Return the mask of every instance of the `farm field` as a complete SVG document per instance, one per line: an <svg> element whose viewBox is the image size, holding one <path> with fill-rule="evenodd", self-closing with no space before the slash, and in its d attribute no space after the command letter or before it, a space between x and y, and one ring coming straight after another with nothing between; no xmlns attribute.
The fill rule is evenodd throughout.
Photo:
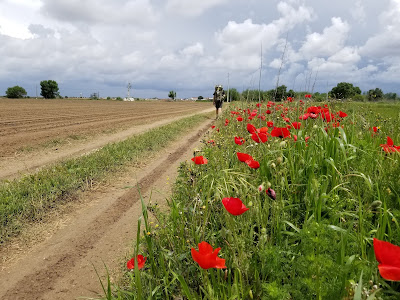
<svg viewBox="0 0 400 300"><path fill-rule="evenodd" d="M97 297L102 290L94 268L99 271L101 278L105 275L104 262L112 272L119 264L118 258L124 256L136 234L135 224L141 213L140 197L137 188L141 188L141 194L145 199L164 204L181 161L190 159L202 136L208 130L213 121L209 113L181 118L130 137L119 142L114 142L83 156L70 159L54 164L28 176L4 181L0 184L1 213L2 223L1 234L4 239L0 243L0 299L74 299L83 295Z"/></svg>
<svg viewBox="0 0 400 300"><path fill-rule="evenodd" d="M16 100L2 98L0 102L0 179L10 179L48 164L66 158L84 154L99 148L111 142L116 142L133 135L203 111L209 111L213 109L211 103L191 102L173 102L161 101L131 102L109 101L73 100L64 99L60 100L30 99Z"/></svg>
<svg viewBox="0 0 400 300"><path fill-rule="evenodd" d="M306 99L288 100L283 102L235 103L213 127L213 133L201 151L192 158L192 162L182 164L167 213L143 202L142 231L125 263L125 277L114 285L105 282L105 298L110 299L174 299L182 297L189 299L341 299L345 300L400 299L400 103L311 102Z"/></svg>
<svg viewBox="0 0 400 300"><path fill-rule="evenodd" d="M192 114L211 107L212 103L189 102L145 101L128 102L97 100L79 100L59 99L55 100L37 99L12 99L0 98L0 157L11 157L17 152L24 148L33 147L44 143L69 137L71 139L78 138L83 135L92 135L134 126L152 123L161 119L165 119Z"/></svg>

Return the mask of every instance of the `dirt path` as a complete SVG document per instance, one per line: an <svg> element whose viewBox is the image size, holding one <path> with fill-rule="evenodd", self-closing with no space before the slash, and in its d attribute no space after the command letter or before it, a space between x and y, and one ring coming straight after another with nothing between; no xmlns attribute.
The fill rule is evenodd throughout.
<svg viewBox="0 0 400 300"><path fill-rule="evenodd" d="M170 191L169 182L173 183L180 162L191 158L202 136L210 127L212 120L208 120L178 142L162 151L144 167L140 169L134 169L117 179L112 181L110 185L83 195L85 199L84 204L78 205L70 214L62 216L49 225L41 234L43 241L27 249L24 245L15 245L19 249L11 260L7 260L0 263L0 299L75 299L79 297L95 297L101 294L101 287L95 271L94 267L104 276L104 263L111 271L124 263L124 257L132 247L132 242L135 238L138 218L141 214L141 206L136 186L138 184L146 201L151 197L151 201L162 203ZM53 227L59 228L54 231Z"/></svg>
<svg viewBox="0 0 400 300"><path fill-rule="evenodd" d="M101 135L96 137L92 140L87 141L76 141L72 144L61 146L56 146L52 148L7 158L0 158L0 180L5 179L12 179L28 172L37 170L39 168L63 159L74 157L88 153L104 146L109 143L121 141L133 135L140 134L151 129L165 125L195 114L193 113L164 119L146 124L134 126L110 135ZM201 112L210 112L214 110L212 107L203 111Z"/></svg>

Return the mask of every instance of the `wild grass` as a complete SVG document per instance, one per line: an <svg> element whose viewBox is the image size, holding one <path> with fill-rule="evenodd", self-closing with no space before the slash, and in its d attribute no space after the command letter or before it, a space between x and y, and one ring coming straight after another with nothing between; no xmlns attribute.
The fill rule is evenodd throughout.
<svg viewBox="0 0 400 300"><path fill-rule="evenodd" d="M303 120L301 130L290 130L298 139L269 137L266 143L256 144L246 130L247 122L259 128L267 125L256 117L248 122L249 111L266 112L265 103L260 109L249 103L234 103L230 109L243 115L244 122L238 122L235 115L227 111L210 137L214 142L206 143L200 154L208 159L207 165L181 164L173 195L169 201L168 213L159 211L156 207L143 205L144 230L138 237L134 255L141 254L148 257L143 270L127 271L124 278L105 298L110 299L349 299L400 299L400 284L384 280L379 274L372 244L373 237L400 245L400 153L384 153L379 144L386 144L386 137L391 136L396 145L400 145L399 104L329 103L331 112L344 111L349 115L336 127L329 126L322 118ZM192 259L190 250L203 241L221 249L219 257L226 259L227 269L202 269ZM277 127L287 126L280 113L296 122L304 108L313 105L308 103L302 107L299 102L283 103L282 107L266 117L266 121L272 120ZM223 197L239 197L250 210L239 216L233 216L226 211L221 202ZM261 164L259 169L252 169L237 159L236 152L248 153ZM274 201L264 192L269 186L275 190L277 196ZM235 145L234 136L245 137L245 145ZM147 222L149 211L157 219L156 224ZM380 127L375 134L371 128L375 126ZM231 122L224 126L225 117ZM258 191L261 184L263 191Z"/></svg>
<svg viewBox="0 0 400 300"><path fill-rule="evenodd" d="M112 176L114 172L121 169L128 163L134 164L145 160L148 156L165 147L196 125L209 117L205 115L195 115L149 131L143 134L125 140L121 142L110 144L91 154L62 162L41 170L34 174L25 176L22 178L11 181L4 181L0 183L0 222L1 226L0 237L0 244L4 243L11 237L17 235L27 223L39 221L45 216L48 211L74 198L78 191L87 190L95 183L103 180L108 176Z"/></svg>

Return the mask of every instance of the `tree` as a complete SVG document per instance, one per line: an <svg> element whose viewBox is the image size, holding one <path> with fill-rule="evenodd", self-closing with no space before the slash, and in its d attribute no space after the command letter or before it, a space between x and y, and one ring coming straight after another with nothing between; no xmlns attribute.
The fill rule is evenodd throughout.
<svg viewBox="0 0 400 300"><path fill-rule="evenodd" d="M173 100L175 100L176 96L176 92L172 90L170 91L169 92L168 97L172 99Z"/></svg>
<svg viewBox="0 0 400 300"><path fill-rule="evenodd" d="M397 98L397 93L386 93L384 96L384 98L391 100L396 100Z"/></svg>
<svg viewBox="0 0 400 300"><path fill-rule="evenodd" d="M57 98L55 97L59 96L59 90L57 82L53 80L45 80L40 82L41 88L41 94L44 98L48 99L53 98Z"/></svg>
<svg viewBox="0 0 400 300"><path fill-rule="evenodd" d="M368 100L371 101L375 101L383 98L383 91L379 88L375 88L375 90L373 89L369 90L368 93Z"/></svg>
<svg viewBox="0 0 400 300"><path fill-rule="evenodd" d="M22 98L27 95L27 94L26 90L22 87L18 86L13 86L15 87L9 87L6 92L6 97L9 98Z"/></svg>
<svg viewBox="0 0 400 300"><path fill-rule="evenodd" d="M198 96L198 100L203 100L205 98L202 96Z"/></svg>
<svg viewBox="0 0 400 300"><path fill-rule="evenodd" d="M230 88L229 91L229 98L231 98L227 100L230 102L231 101L239 101L240 99L240 94L237 90L236 88ZM228 91L226 91L226 95L228 95Z"/></svg>
<svg viewBox="0 0 400 300"><path fill-rule="evenodd" d="M356 95L360 95L361 91L359 87L357 87L353 86L353 84L345 82L340 82L342 83L338 83L336 87L332 88L333 89L329 92L329 96L338 99L350 98Z"/></svg>
<svg viewBox="0 0 400 300"><path fill-rule="evenodd" d="M285 99L286 99L286 91L287 87L284 85L280 85L282 86L277 87L276 92L274 90L274 96L275 96L273 100L276 101L281 101Z"/></svg>

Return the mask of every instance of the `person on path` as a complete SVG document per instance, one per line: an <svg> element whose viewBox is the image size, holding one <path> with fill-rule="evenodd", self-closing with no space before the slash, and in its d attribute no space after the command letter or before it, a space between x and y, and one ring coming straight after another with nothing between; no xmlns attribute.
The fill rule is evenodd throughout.
<svg viewBox="0 0 400 300"><path fill-rule="evenodd" d="M222 85L217 85L216 84L215 89L213 96L213 103L216 108L216 119L218 119L220 111L221 113L222 111L222 105L226 97L225 91L223 89Z"/></svg>

